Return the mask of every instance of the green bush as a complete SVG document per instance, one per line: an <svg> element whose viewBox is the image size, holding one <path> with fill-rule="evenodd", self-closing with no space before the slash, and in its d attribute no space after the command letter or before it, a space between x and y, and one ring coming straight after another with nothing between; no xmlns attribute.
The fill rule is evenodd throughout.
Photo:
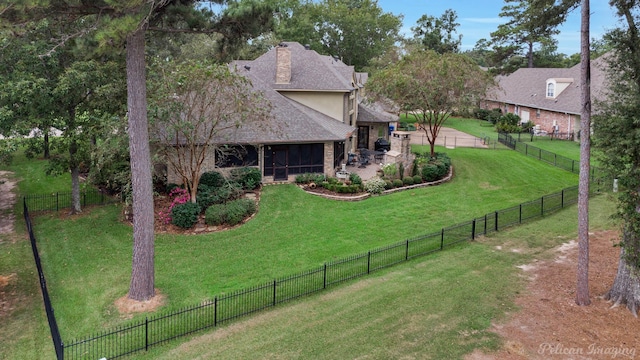
<svg viewBox="0 0 640 360"><path fill-rule="evenodd" d="M390 180L387 179L383 181L385 181L385 186L384 186L386 190L392 189L393 187L393 182Z"/></svg>
<svg viewBox="0 0 640 360"><path fill-rule="evenodd" d="M216 188L221 186L226 182L224 177L220 172L214 171L208 171L210 172L206 172L201 175L199 184L205 185L210 187L212 188Z"/></svg>
<svg viewBox="0 0 640 360"><path fill-rule="evenodd" d="M326 180L326 176L324 174L318 173L305 173L301 174L297 174L295 178L295 182L299 184L307 184L313 182L320 184Z"/></svg>
<svg viewBox="0 0 640 360"><path fill-rule="evenodd" d="M373 194L378 194L382 193L385 189L386 181L378 177L374 177L364 182L364 187L365 191L366 191Z"/></svg>
<svg viewBox="0 0 640 360"><path fill-rule="evenodd" d="M358 174L354 173L350 173L349 178L352 184L357 185L362 185L362 180L360 176Z"/></svg>
<svg viewBox="0 0 640 360"><path fill-rule="evenodd" d="M414 184L418 184L422 182L422 178L421 175L414 175L413 178Z"/></svg>
<svg viewBox="0 0 640 360"><path fill-rule="evenodd" d="M223 224L236 225L243 221L247 217L256 212L256 205L254 200L244 198L231 201L225 204L215 204L209 207L205 212L205 222L210 225L221 225Z"/></svg>
<svg viewBox="0 0 640 360"><path fill-rule="evenodd" d="M491 123L495 125L499 120L502 115L502 110L499 108L493 108L488 114L486 120L491 122Z"/></svg>
<svg viewBox="0 0 640 360"><path fill-rule="evenodd" d="M187 229L193 227L197 223L200 212L200 207L197 203L187 202L185 203L176 205L172 208L171 213L171 219L172 224L182 228Z"/></svg>
<svg viewBox="0 0 640 360"><path fill-rule="evenodd" d="M406 177L402 179L403 184L409 186L407 185L412 185L414 184L414 180L413 177Z"/></svg>
<svg viewBox="0 0 640 360"><path fill-rule="evenodd" d="M226 204L215 204L210 206L209 206L205 212L205 220L206 224L213 225L221 225L225 223L226 219Z"/></svg>
<svg viewBox="0 0 640 360"><path fill-rule="evenodd" d="M429 163L422 167L421 171L422 177L422 179L426 182L430 182L438 180L438 168L436 165L432 164Z"/></svg>
<svg viewBox="0 0 640 360"><path fill-rule="evenodd" d="M227 182L219 187L211 187L203 184L199 185L196 200L198 204L200 204L201 208L205 209L214 204L224 203L237 198L243 194L243 190L240 184L235 182Z"/></svg>
<svg viewBox="0 0 640 360"><path fill-rule="evenodd" d="M473 114L474 118L482 120L487 120L487 118L489 114L489 110L480 108L478 108L474 110Z"/></svg>
<svg viewBox="0 0 640 360"><path fill-rule="evenodd" d="M257 188L260 184L262 180L262 174L260 168L250 167L243 167L241 168L236 168L231 171L231 178L237 183L241 184L242 188L246 190L253 190Z"/></svg>
<svg viewBox="0 0 640 360"><path fill-rule="evenodd" d="M402 187L403 185L403 181L399 179L394 179L392 182L394 187L396 188L398 187Z"/></svg>

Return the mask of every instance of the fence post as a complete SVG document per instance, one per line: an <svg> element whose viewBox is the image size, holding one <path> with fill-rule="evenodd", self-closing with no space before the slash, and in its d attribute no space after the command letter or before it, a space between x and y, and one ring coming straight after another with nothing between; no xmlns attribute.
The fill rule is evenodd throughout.
<svg viewBox="0 0 640 360"><path fill-rule="evenodd" d="M487 235L487 214L485 214L484 219L484 235Z"/></svg>
<svg viewBox="0 0 640 360"><path fill-rule="evenodd" d="M495 211L495 230L496 232L499 231L498 220L498 211Z"/></svg>
<svg viewBox="0 0 640 360"><path fill-rule="evenodd" d="M442 228L441 233L441 248L439 249L443 250L444 244L444 228Z"/></svg>
<svg viewBox="0 0 640 360"><path fill-rule="evenodd" d="M323 289L326 289L327 279L327 265L325 261L324 266L323 283Z"/></svg>
<svg viewBox="0 0 640 360"><path fill-rule="evenodd" d="M542 196L541 199L541 215L544 216L544 196Z"/></svg>
<svg viewBox="0 0 640 360"><path fill-rule="evenodd" d="M56 211L59 211L59 194L60 193L56 192Z"/></svg>
<svg viewBox="0 0 640 360"><path fill-rule="evenodd" d="M522 204L520 204L519 207L519 222L521 225L522 221Z"/></svg>
<svg viewBox="0 0 640 360"><path fill-rule="evenodd" d="M145 317L145 351L148 351L148 343L149 345L148 336L148 317Z"/></svg>
<svg viewBox="0 0 640 360"><path fill-rule="evenodd" d="M371 251L368 252L367 263L367 274L371 273L370 272L370 263L371 255Z"/></svg>
<svg viewBox="0 0 640 360"><path fill-rule="evenodd" d="M557 154L554 153L554 166L557 166Z"/></svg>
<svg viewBox="0 0 640 360"><path fill-rule="evenodd" d="M405 256L405 260L408 260L409 246L409 240L406 240L406 247Z"/></svg>
<svg viewBox="0 0 640 360"><path fill-rule="evenodd" d="M564 189L562 189L561 194L561 208L564 208Z"/></svg>
<svg viewBox="0 0 640 360"><path fill-rule="evenodd" d="M217 295L214 299L214 327L218 326L217 325L217 314L218 300Z"/></svg>
<svg viewBox="0 0 640 360"><path fill-rule="evenodd" d="M277 305L276 304L276 289L277 283L276 279L274 279L273 284L273 306Z"/></svg>
<svg viewBox="0 0 640 360"><path fill-rule="evenodd" d="M474 218L472 222L472 228L471 239L473 240L475 239L476 225L476 219Z"/></svg>

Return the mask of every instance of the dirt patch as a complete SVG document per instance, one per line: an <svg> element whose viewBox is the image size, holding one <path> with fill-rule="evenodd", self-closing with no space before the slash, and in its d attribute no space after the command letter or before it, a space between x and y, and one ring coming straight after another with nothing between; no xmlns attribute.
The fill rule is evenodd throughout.
<svg viewBox="0 0 640 360"><path fill-rule="evenodd" d="M14 234L14 229L15 215L13 211L17 196L14 191L17 181L13 177L13 173L6 171L0 171L0 244L5 239L11 238L7 235Z"/></svg>
<svg viewBox="0 0 640 360"><path fill-rule="evenodd" d="M18 276L14 273L7 275L0 275L0 319L8 315L13 309L18 299L14 290L13 289L13 285L14 285Z"/></svg>
<svg viewBox="0 0 640 360"><path fill-rule="evenodd" d="M141 301L129 299L127 295L116 300L115 305L121 315L126 318L130 318L133 314L147 312L153 312L165 304L166 296L160 293L158 289L155 289L155 296L150 299L145 301Z"/></svg>
<svg viewBox="0 0 640 360"><path fill-rule="evenodd" d="M529 280L527 290L515 301L521 310L511 315L505 323L493 324L493 330L503 338L504 342L502 349L494 353L475 352L466 357L467 360L492 359L632 359L640 356L640 320L632 316L626 307L611 308L612 304L602 298L612 284L617 269L619 248L612 246L618 238L618 231L604 231L590 235L590 250L589 277L591 301L591 306L577 306L575 303L577 244L574 240L558 248L555 260L541 261L521 268Z"/></svg>

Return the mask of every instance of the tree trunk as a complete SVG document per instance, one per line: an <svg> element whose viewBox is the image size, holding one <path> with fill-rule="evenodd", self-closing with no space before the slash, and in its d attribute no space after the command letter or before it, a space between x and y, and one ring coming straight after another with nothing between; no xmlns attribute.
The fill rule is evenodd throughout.
<svg viewBox="0 0 640 360"><path fill-rule="evenodd" d="M70 162L69 162L71 173L72 190L71 199L71 214L81 213L80 189L79 178L79 168L76 156L77 156L77 144L75 140L72 140L69 148L69 152Z"/></svg>
<svg viewBox="0 0 640 360"><path fill-rule="evenodd" d="M529 42L528 45L528 56L527 54L528 62L528 68L532 68L534 67L533 60L533 42Z"/></svg>
<svg viewBox="0 0 640 360"><path fill-rule="evenodd" d="M631 268L625 259L625 250L623 246L620 255L618 269L612 288L605 295L605 299L615 302L613 306L617 306L625 303L627 307L637 318L637 311L640 304L640 278L638 275L638 271L632 272ZM625 238L628 236L625 233Z"/></svg>
<svg viewBox="0 0 640 360"><path fill-rule="evenodd" d="M44 155L43 153L44 159L50 159L50 152L49 139L48 128L45 132L44 130L44 146L43 144L44 150Z"/></svg>
<svg viewBox="0 0 640 360"><path fill-rule="evenodd" d="M148 128L147 111L145 64L145 47L144 28L140 28L126 38L126 59L129 141L133 201L132 199L133 221L133 254L131 279L128 297L134 300L143 301L151 298L155 295L154 284L154 215L153 192Z"/></svg>
<svg viewBox="0 0 640 360"><path fill-rule="evenodd" d="M582 0L581 12L581 123L580 164L578 204L578 240L579 244L578 251L577 276L576 301L578 305L590 305L588 272L589 264L589 220L588 202L589 204L590 146L591 114L590 78L589 15L589 0Z"/></svg>

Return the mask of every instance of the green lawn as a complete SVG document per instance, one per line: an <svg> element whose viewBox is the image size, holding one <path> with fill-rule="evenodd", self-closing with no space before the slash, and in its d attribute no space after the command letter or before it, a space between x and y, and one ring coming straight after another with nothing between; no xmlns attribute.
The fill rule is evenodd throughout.
<svg viewBox="0 0 640 360"><path fill-rule="evenodd" d="M186 236L159 234L156 238L156 285L168 298L168 310L196 304L221 293L241 289L316 267L327 261L361 253L385 245L432 232L501 209L509 207L576 184L578 176L510 151L460 149L448 151L455 167L454 180L441 186L424 188L368 199L362 202L338 202L308 195L294 185L267 186L262 193L258 213L255 218L237 229L204 235ZM98 327L110 327L120 322L113 306L114 300L127 293L131 264L131 228L119 222L120 207L114 205L94 209L84 216L63 222L57 214L37 217L34 221L41 252L62 332L67 338L86 335Z"/></svg>
<svg viewBox="0 0 640 360"><path fill-rule="evenodd" d="M577 212L575 206L554 215L537 221L464 244L452 250L417 259L319 295L315 295L194 337L180 345L160 347L135 357L139 359L233 359L257 358L298 359L399 359L403 358L460 359L478 347L490 352L502 346L501 340L491 331L491 325L508 319L509 314L519 310L513 300L524 288L524 277L516 266L530 263L538 259L548 259L558 254L550 249L577 237ZM605 195L590 200L590 224L592 230L614 228L609 215L613 210L613 202Z"/></svg>
<svg viewBox="0 0 640 360"><path fill-rule="evenodd" d="M380 246L423 234L554 192L577 183L577 176L512 151L497 151L461 148L447 151L454 162L455 180L440 186L418 189L352 203L336 202L307 195L295 186L268 186L264 188L257 217L237 229L212 234L191 236L157 235L156 240L156 285L169 301L164 310L197 304L204 299L314 267L330 260L360 253ZM131 259L131 228L119 221L120 206L111 205L92 209L73 219L63 219L57 214L38 216L34 221L50 289L63 337L67 341L113 327L123 321L113 307L114 300L126 293L129 282ZM0 337L8 339L9 347L0 351L0 355L16 353L15 359L31 359L34 353L54 354L49 339L41 339L47 330L29 248L25 240L12 244L0 244L0 274L16 272L25 283L21 293L30 300L20 304L31 317L27 326L12 315L7 326L0 327ZM465 261L470 252L481 254L482 273L494 280L502 270L490 268L501 258L493 258L488 250L478 250L474 244L461 246L462 256L455 250L436 255L433 259L449 266L448 253ZM489 309L479 314L478 324L468 321L453 326L452 334L463 329L484 328L500 311ZM454 309L464 305L464 296L449 289L449 298L445 299ZM495 346L496 338L474 339L460 351L476 346ZM447 271L435 267L432 281L442 283ZM364 294L352 299L351 307L357 310L360 299L374 298ZM404 285L411 289L411 280L425 275L410 272ZM398 295L398 304L409 289L386 289ZM436 266L419 260L406 269ZM476 288L461 289L466 296L481 296ZM327 300L342 289L316 297ZM371 342L388 328L369 334ZM499 284L492 284L494 293L499 294L503 291ZM351 344L344 343L334 350L338 354ZM429 320L436 324L445 324L436 318ZM366 279L352 286L367 285ZM384 322L383 318L371 320L375 323ZM403 309L408 315L416 309ZM13 170L23 174L18 165ZM370 325L361 324L364 331ZM17 327L23 331L8 331ZM376 357L386 357L384 351ZM332 304L326 311L333 312ZM440 351L451 351L444 346ZM312 326L307 332L316 332Z"/></svg>

